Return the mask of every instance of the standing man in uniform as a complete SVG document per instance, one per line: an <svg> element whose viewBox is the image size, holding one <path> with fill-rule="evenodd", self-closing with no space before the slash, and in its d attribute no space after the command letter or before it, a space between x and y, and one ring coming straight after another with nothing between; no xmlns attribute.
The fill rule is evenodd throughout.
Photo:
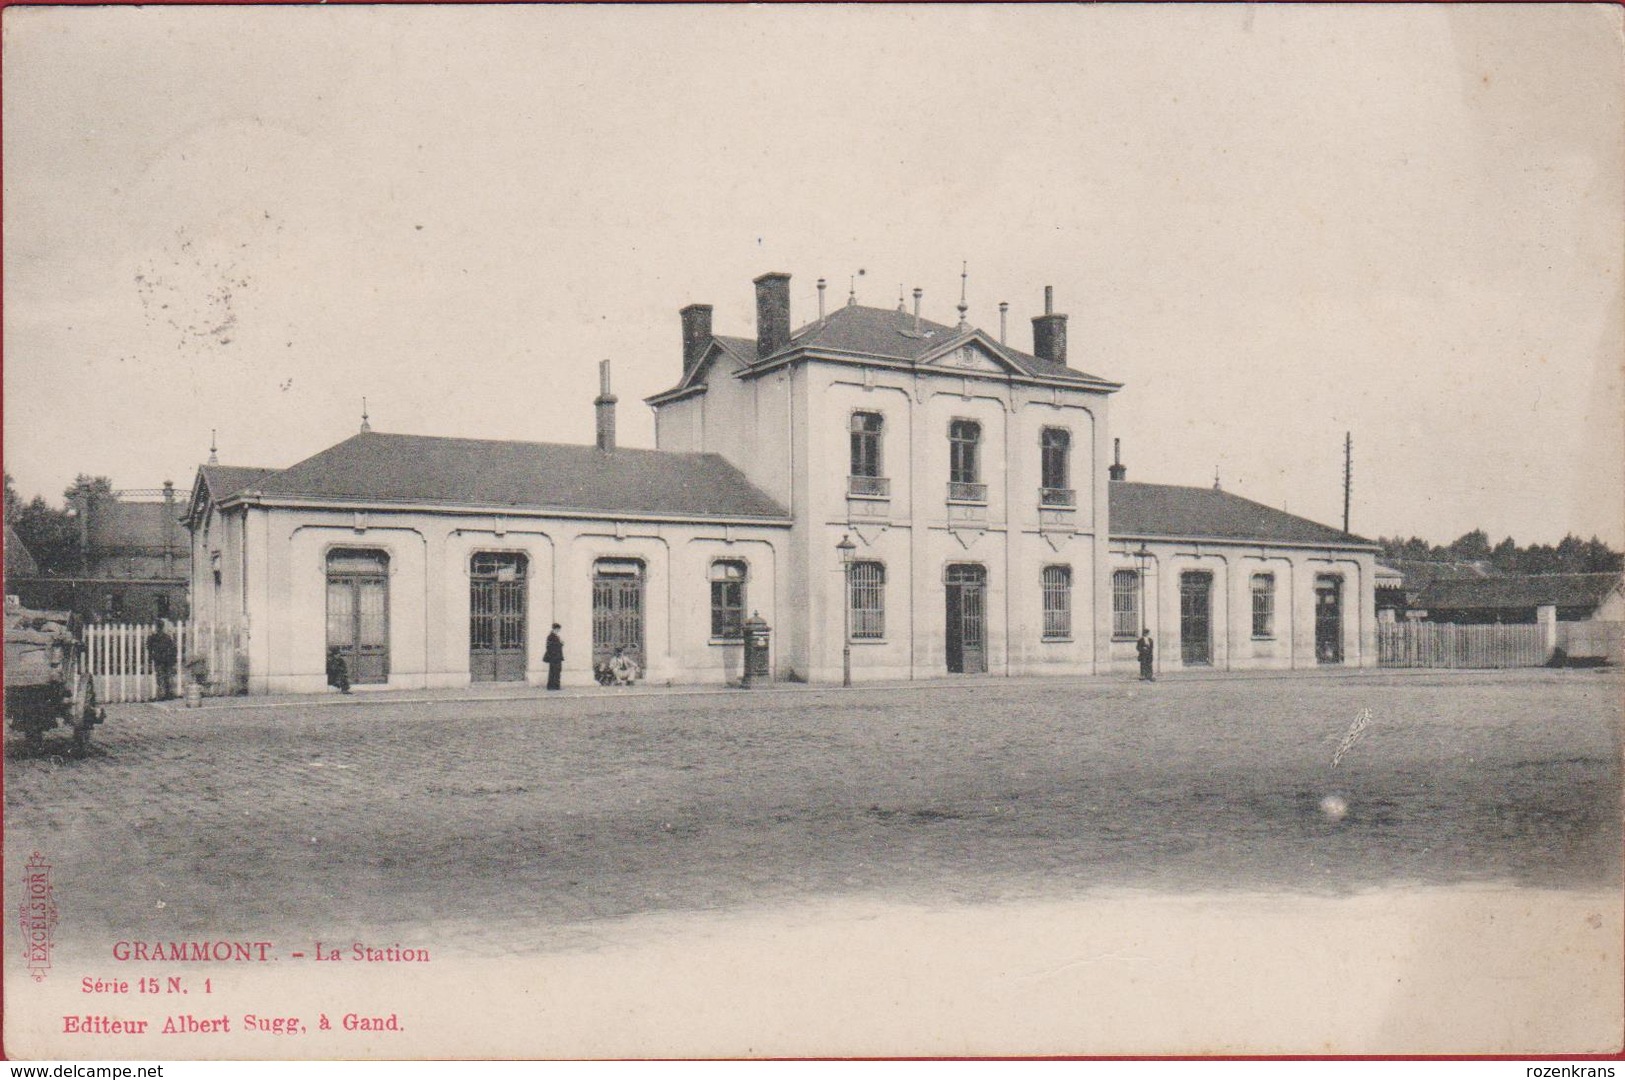
<svg viewBox="0 0 1625 1080"><path fill-rule="evenodd" d="M562 639L559 634L560 624L554 623L547 638L543 658L548 666L547 690L559 690L561 670L564 659Z"/></svg>
<svg viewBox="0 0 1625 1080"><path fill-rule="evenodd" d="M155 629L146 639L146 649L156 675L159 700L169 700L175 697L175 680L178 651L176 641L167 631L165 622L160 621Z"/></svg>
<svg viewBox="0 0 1625 1080"><path fill-rule="evenodd" d="M1139 663L1140 673L1139 677L1141 681L1155 681L1154 670L1154 644L1148 628L1143 628L1142 633L1136 644L1136 650Z"/></svg>

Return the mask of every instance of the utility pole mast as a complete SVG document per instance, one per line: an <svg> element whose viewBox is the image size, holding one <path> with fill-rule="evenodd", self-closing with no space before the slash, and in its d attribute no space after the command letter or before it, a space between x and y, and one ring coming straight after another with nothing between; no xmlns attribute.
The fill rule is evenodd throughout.
<svg viewBox="0 0 1625 1080"><path fill-rule="evenodd" d="M1352 483L1352 432L1346 432L1345 445L1344 507L1343 518L1343 531L1347 534L1350 530L1350 514Z"/></svg>

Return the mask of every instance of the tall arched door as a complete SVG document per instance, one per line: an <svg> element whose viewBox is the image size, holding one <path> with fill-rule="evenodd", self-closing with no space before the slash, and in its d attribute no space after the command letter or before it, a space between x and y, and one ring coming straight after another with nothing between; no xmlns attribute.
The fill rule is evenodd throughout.
<svg viewBox="0 0 1625 1080"><path fill-rule="evenodd" d="M329 553L327 561L327 644L329 651L336 649L345 663L350 682L360 684L388 682L389 646L388 555L382 551L366 549L339 549Z"/></svg>
<svg viewBox="0 0 1625 1080"><path fill-rule="evenodd" d="M946 605L946 654L947 670L951 673L979 674L987 671L986 643L986 570L978 564L954 564L947 567L945 577Z"/></svg>
<svg viewBox="0 0 1625 1080"><path fill-rule="evenodd" d="M604 558L595 562L593 582L593 661L595 665L607 664L617 650L624 650L642 670L647 671L644 608L645 567L641 560Z"/></svg>
<svg viewBox="0 0 1625 1080"><path fill-rule="evenodd" d="M473 682L524 681L527 664L528 620L527 604L528 561L523 554L512 552L483 552L473 555L470 577L470 675Z"/></svg>

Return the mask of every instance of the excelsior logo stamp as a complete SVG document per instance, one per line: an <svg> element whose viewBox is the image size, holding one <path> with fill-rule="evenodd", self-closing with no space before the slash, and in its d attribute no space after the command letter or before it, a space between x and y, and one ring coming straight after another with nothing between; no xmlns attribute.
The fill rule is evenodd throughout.
<svg viewBox="0 0 1625 1080"><path fill-rule="evenodd" d="M53 896L51 878L51 866L40 852L35 851L25 867L24 882L24 899L21 909L21 924L26 962L32 978L37 982L42 982L51 966L51 952L54 945L53 932L59 915Z"/></svg>

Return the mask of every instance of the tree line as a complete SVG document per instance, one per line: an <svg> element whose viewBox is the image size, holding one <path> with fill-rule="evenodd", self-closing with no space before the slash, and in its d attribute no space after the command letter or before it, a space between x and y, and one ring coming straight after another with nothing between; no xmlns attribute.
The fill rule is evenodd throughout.
<svg viewBox="0 0 1625 1080"><path fill-rule="evenodd" d="M1384 559L1488 563L1498 572L1509 574L1585 573L1617 572L1625 567L1625 556L1594 536L1588 541L1570 533L1555 545L1537 544L1521 548L1510 536L1493 545L1484 529L1474 529L1447 545L1431 545L1419 538L1379 537Z"/></svg>
<svg viewBox="0 0 1625 1080"><path fill-rule="evenodd" d="M12 476L7 471L4 475L4 519L32 555L42 574L50 576L70 576L85 571L75 502L82 487L87 487L92 497L113 497L112 482L109 477L80 474L64 492L62 507L53 507L39 494L25 501L17 490Z"/></svg>

